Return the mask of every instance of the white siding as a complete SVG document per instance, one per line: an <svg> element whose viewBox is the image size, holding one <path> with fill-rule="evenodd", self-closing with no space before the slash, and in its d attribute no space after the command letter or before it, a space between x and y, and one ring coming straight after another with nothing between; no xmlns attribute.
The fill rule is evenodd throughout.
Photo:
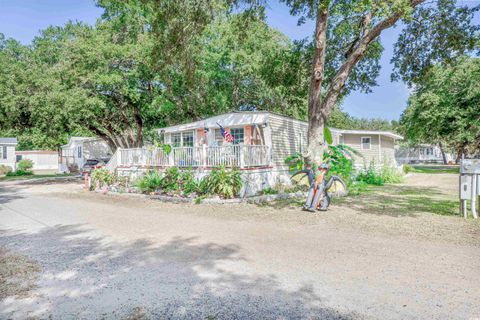
<svg viewBox="0 0 480 320"><path fill-rule="evenodd" d="M0 143L0 148L2 149L0 152L0 165L4 165L8 166L12 168L12 170L15 170L16 157L15 153L15 149L16 149L15 145L1 145ZM7 153L6 159L4 159L3 150L5 150L4 146L5 148L6 146L6 155Z"/></svg>
<svg viewBox="0 0 480 320"><path fill-rule="evenodd" d="M297 152L305 151L307 140L308 123L272 114L270 114L268 123L271 129L272 153L272 161L275 166L286 167L284 162L285 158Z"/></svg>

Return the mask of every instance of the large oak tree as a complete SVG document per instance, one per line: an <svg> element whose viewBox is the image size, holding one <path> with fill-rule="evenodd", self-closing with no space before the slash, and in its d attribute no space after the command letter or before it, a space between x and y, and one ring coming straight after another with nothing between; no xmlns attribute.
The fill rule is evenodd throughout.
<svg viewBox="0 0 480 320"><path fill-rule="evenodd" d="M370 77L374 79L378 69L378 58L382 49L380 45L379 38L383 31L393 27L402 19L405 25L395 49L395 56L393 60L395 67L395 76L409 82L421 77L434 62L454 60L458 56L475 48L478 38L478 26L472 25L473 14L479 8L457 7L454 0L440 0L427 3L423 0L365 0L361 1L341 0L283 0L291 9L291 13L300 16L300 22L310 19L315 21L314 49L308 98L308 115L309 127L308 134L307 161L311 164L321 163L325 146L324 137L324 127L329 116L341 97L347 93L350 86L363 77ZM364 63L368 57L374 59L368 63ZM357 73L362 70L368 71L362 75Z"/></svg>

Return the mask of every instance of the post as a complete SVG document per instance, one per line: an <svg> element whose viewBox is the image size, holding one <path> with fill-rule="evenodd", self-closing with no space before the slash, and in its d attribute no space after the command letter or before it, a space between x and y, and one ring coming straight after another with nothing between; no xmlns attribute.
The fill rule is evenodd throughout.
<svg viewBox="0 0 480 320"><path fill-rule="evenodd" d="M244 168L245 164L244 154L245 150L243 145L238 145L240 156L240 168Z"/></svg>
<svg viewBox="0 0 480 320"><path fill-rule="evenodd" d="M477 189L477 181L478 177L477 174L473 174L472 179L472 184L471 193L472 197L471 202L471 212L474 219L478 219L478 217L476 209Z"/></svg>
<svg viewBox="0 0 480 320"><path fill-rule="evenodd" d="M88 172L85 172L84 174L85 190L86 191L88 192L90 190L90 186L91 182L90 177Z"/></svg>

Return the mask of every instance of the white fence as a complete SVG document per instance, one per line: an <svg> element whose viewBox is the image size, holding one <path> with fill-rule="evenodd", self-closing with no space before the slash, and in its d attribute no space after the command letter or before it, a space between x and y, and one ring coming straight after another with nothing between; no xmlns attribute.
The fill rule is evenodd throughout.
<svg viewBox="0 0 480 320"><path fill-rule="evenodd" d="M187 167L216 167L220 166L245 168L246 167L258 167L270 165L271 161L270 147L262 145L226 145L228 146L210 147L176 147L168 154L159 148L144 148L118 149L105 167L110 171L114 171L116 167L128 167L132 166L151 167L166 167L170 166Z"/></svg>

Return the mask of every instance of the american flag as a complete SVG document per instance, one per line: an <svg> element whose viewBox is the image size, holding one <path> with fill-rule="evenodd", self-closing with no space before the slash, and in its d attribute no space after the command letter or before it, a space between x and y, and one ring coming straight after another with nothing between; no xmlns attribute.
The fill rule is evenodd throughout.
<svg viewBox="0 0 480 320"><path fill-rule="evenodd" d="M222 136L226 142L231 143L234 141L234 137L218 123L216 124L220 127L220 131Z"/></svg>

